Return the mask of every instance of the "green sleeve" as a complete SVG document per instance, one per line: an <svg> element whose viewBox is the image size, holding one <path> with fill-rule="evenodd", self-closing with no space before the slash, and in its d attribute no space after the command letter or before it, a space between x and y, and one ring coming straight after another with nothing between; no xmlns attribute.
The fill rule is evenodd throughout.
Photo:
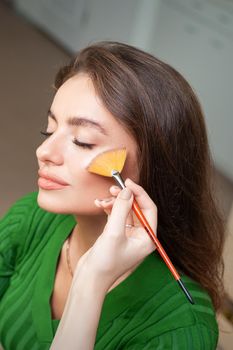
<svg viewBox="0 0 233 350"><path fill-rule="evenodd" d="M5 215L0 221L0 300L3 295L8 287L10 279L14 272L16 263L22 249L23 243L25 239L27 232L27 227L25 227L29 213L31 213L32 209L35 205L37 193L33 192L25 196L17 201L8 211Z"/></svg>
<svg viewBox="0 0 233 350"><path fill-rule="evenodd" d="M123 348L125 350L150 350L154 349L159 350L198 350L215 350L217 346L218 338L218 332L208 328L205 324L196 324L195 325L176 329L162 334L153 338L147 336L147 332L146 331L140 334L133 340L131 339L130 343Z"/></svg>

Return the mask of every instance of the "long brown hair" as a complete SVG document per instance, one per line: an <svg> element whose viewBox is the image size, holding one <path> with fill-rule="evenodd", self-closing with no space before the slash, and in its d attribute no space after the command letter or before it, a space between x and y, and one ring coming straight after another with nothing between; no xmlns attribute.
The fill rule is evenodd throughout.
<svg viewBox="0 0 233 350"><path fill-rule="evenodd" d="M138 145L138 157L140 172L140 185L145 189L156 204L158 209L158 237L174 264L186 274L201 284L208 292L216 309L219 308L223 289L222 278L223 268L222 253L224 237L224 222L215 201L213 187L213 163L209 147L204 117L198 100L189 84L174 68L149 54L129 45L115 42L100 42L87 47L79 52L68 65L60 69L55 80L55 87L59 88L66 80L80 72L87 73L91 78L96 90L106 107L112 114L134 137Z"/></svg>

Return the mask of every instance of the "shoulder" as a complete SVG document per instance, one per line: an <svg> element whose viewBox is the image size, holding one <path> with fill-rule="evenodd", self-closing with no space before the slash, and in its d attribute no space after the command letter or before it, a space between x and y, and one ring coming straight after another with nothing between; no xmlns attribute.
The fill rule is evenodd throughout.
<svg viewBox="0 0 233 350"><path fill-rule="evenodd" d="M32 208L32 207L37 205L37 192L32 192L27 194L15 201L15 202L8 210L5 215L1 218L1 222L5 219L9 219L13 220L14 216L16 219L22 219L23 215L28 211L28 209Z"/></svg>
<svg viewBox="0 0 233 350"><path fill-rule="evenodd" d="M126 332L125 337L122 338L123 349L152 349L156 348L167 349L201 349L206 350L215 349L218 339L218 328L214 309L210 298L207 292L196 282L186 276L182 276L183 281L194 299L195 305L190 304L183 292L158 254L152 254L143 261L143 262L128 281L127 294L130 289L130 294L126 305L124 301L127 297L119 299L118 308L122 313L118 316L125 324L124 328ZM121 304L125 307L121 309Z"/></svg>
<svg viewBox="0 0 233 350"><path fill-rule="evenodd" d="M214 350L217 348L218 336L217 334L204 325L200 324L196 324L196 325L184 327L179 328L168 331L155 336L149 333L148 335L146 329L143 334L139 334L135 337L131 339L121 348L127 350L150 350L155 349L168 350L172 349L181 350Z"/></svg>
<svg viewBox="0 0 233 350"><path fill-rule="evenodd" d="M193 305L189 302L181 289L162 260L157 256L148 263L148 275L145 279L150 277L151 283L154 289L138 310L141 315L141 320L144 318L143 326L138 332L134 339L132 339L133 344L147 344L146 349L150 349L148 343L151 343L151 348L169 349L173 347L179 349L200 349L207 350L216 348L218 339L218 327L215 312L210 297L206 291L195 281L186 276L182 276L182 280L188 289L194 300L195 304Z"/></svg>
<svg viewBox="0 0 233 350"><path fill-rule="evenodd" d="M37 208L37 200L36 202L37 194L35 191L24 196L16 201L8 210L5 215L1 218L0 223L0 234L2 239L8 237L13 242L16 233L29 218Z"/></svg>
<svg viewBox="0 0 233 350"><path fill-rule="evenodd" d="M210 297L206 290L197 282L185 275L181 275L182 280L192 296L194 300L194 306L190 303L174 278L166 265L158 254L152 254L145 263L143 276L144 284L143 290L144 288L148 297L148 305L153 306L153 311L162 316L160 325L162 325L164 319L164 324L169 324L176 327L179 325L182 327L201 323L216 331L218 330L214 308Z"/></svg>
<svg viewBox="0 0 233 350"><path fill-rule="evenodd" d="M152 295L139 306L131 318L131 323L134 318L136 322L135 326L137 330L132 337L128 338L123 348L128 349L153 349L158 348L163 350L167 349L212 350L216 349L218 338L218 328L214 310L210 299L208 295L199 285L185 277L183 277L189 290L195 301L195 305L191 305L186 299L182 292L176 284L176 282L171 282Z"/></svg>
<svg viewBox="0 0 233 350"><path fill-rule="evenodd" d="M8 210L5 215L1 218L0 223L0 229L6 228L8 232L11 231L11 239L18 239L15 236L18 230L19 230L23 227L25 232L27 227L31 224L32 221L37 222L40 220L41 216L45 215L45 212L38 206L37 201L37 192L31 192L18 199ZM36 214L40 214L37 216Z"/></svg>
<svg viewBox="0 0 233 350"><path fill-rule="evenodd" d="M62 219L63 215L54 214L54 213L47 212L38 206L37 199L38 192L31 192L20 198L11 206L5 215L0 221L0 235L3 240L7 241L7 245L9 249L14 250L15 259L19 258L23 252L28 250L36 241L40 240L45 233L51 229L51 225L53 222L58 224Z"/></svg>

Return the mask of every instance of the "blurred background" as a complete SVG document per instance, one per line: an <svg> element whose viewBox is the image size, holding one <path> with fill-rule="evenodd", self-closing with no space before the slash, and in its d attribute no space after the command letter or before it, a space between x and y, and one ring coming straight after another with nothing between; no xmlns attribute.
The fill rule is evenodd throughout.
<svg viewBox="0 0 233 350"><path fill-rule="evenodd" d="M0 0L0 155L1 159L0 198L0 216L17 199L28 192L37 190L37 166L35 150L42 141L39 131L46 127L47 113L53 94L52 86L55 74L59 67L68 61L72 54L84 46L97 40L114 40L129 43L150 52L173 66L184 75L196 92L202 104L205 114L209 140L215 168L216 199L226 223L227 240L224 255L226 265L225 282L228 295L225 301L225 307L219 316L220 336L218 349L229 350L233 348L233 255L233 140L233 91L232 87L233 77L233 0L24 0L6 1Z"/></svg>

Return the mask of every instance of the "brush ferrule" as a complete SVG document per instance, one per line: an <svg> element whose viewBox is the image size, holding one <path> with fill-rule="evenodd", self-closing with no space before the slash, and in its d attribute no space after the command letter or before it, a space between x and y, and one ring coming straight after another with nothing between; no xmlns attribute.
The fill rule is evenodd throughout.
<svg viewBox="0 0 233 350"><path fill-rule="evenodd" d="M112 176L115 180L117 183L118 184L119 184L122 189L126 187L122 178L119 172L115 170L112 170Z"/></svg>

